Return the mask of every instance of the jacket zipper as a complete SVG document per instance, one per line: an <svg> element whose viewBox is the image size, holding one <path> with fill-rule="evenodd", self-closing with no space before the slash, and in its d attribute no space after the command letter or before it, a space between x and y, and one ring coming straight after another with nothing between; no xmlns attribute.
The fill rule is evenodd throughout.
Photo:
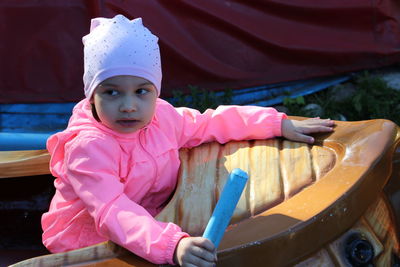
<svg viewBox="0 0 400 267"><path fill-rule="evenodd" d="M142 133L145 131L141 131L139 134L139 143L142 149L150 158L154 168L155 172L154 182L152 184L151 189L157 183L158 179L158 169L156 161L152 155L145 149L141 139Z"/></svg>

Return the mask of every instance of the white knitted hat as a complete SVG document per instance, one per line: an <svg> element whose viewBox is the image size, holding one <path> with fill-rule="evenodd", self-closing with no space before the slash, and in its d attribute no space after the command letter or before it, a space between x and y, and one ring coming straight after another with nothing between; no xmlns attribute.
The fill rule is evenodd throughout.
<svg viewBox="0 0 400 267"><path fill-rule="evenodd" d="M98 18L92 19L91 24L90 33L83 37L84 49L84 73L83 77L85 96L90 99L96 87L103 81L111 77L121 75L130 75L144 78L153 83L160 96L162 74L161 69L161 63L158 42L158 38L149 31L142 23L142 18L130 20L120 14L111 19L103 18Z"/></svg>

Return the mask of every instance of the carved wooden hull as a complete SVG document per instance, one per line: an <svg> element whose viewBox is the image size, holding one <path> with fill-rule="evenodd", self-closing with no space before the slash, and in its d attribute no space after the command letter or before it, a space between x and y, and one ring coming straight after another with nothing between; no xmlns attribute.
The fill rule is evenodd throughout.
<svg viewBox="0 0 400 267"><path fill-rule="evenodd" d="M349 246L353 237L357 238L361 241L365 241L368 243L360 242L358 244L359 248L368 249L368 244L371 246L373 253L372 255L374 266L395 266L395 253L399 254L399 242L396 236L395 227L393 227L393 222L390 216L390 208L385 196L381 196L375 203L371 205L359 220L348 230L337 239L324 246L311 256L295 265L296 267L313 266L348 266L351 260L354 266L357 261L351 259L351 254L344 249Z"/></svg>
<svg viewBox="0 0 400 267"><path fill-rule="evenodd" d="M316 142L314 146L286 141L280 139L233 142L223 145L211 143L189 150L181 150L180 181L174 196L156 219L175 222L192 235L201 235L206 225L229 173L233 168L241 168L249 172L250 178L218 251L218 266L266 266L318 266L349 266L354 256L348 248L373 250L371 261L377 266L391 266L400 254L398 225L400 217L400 132L397 126L386 120L358 122L339 122L334 133L316 136ZM109 241L95 246L73 251L34 258L13 266L56 266L78 264L82 266L155 266ZM0 172L3 177L10 177L17 173L14 168L6 168L13 162L0 159ZM36 170L48 171L43 159L49 155L41 155L41 164L33 164Z"/></svg>

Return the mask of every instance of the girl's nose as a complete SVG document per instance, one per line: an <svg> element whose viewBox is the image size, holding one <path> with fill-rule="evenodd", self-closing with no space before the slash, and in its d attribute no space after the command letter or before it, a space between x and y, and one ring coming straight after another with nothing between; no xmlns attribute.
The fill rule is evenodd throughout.
<svg viewBox="0 0 400 267"><path fill-rule="evenodd" d="M123 112L133 112L137 110L137 107L135 102L133 98L127 97L128 98L124 98L120 106L120 111Z"/></svg>

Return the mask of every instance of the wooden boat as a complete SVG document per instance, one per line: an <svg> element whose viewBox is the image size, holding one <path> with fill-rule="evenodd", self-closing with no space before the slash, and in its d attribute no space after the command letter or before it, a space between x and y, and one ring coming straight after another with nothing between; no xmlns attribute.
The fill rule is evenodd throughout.
<svg viewBox="0 0 400 267"><path fill-rule="evenodd" d="M192 235L201 235L208 221L229 172L235 168L241 168L250 174L250 179L236 209L230 225L225 234L218 250L218 266L295 266L376 266L394 266L399 263L400 250L399 241L400 205L400 129L393 123L384 119L358 122L338 122L334 133L316 135L316 142L314 146L279 139L233 142L222 145L215 143L208 143L192 149L180 150L181 161L180 180L172 199L156 219L175 222ZM111 242L105 242L94 246L67 252L36 257L11 265L16 267L25 266L155 266ZM23 152L0 152L0 175L4 178L48 173L48 155L46 151L27 151Z"/></svg>

